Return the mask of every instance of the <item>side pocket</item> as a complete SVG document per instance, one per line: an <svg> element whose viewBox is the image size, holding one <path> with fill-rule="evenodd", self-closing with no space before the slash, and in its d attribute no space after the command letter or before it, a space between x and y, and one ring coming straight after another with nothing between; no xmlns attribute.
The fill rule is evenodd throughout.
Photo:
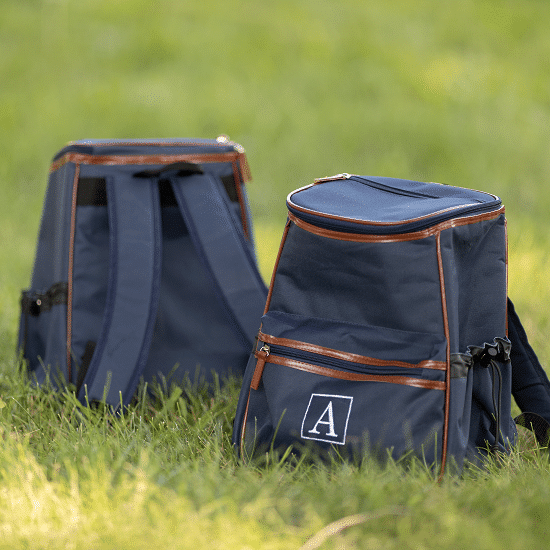
<svg viewBox="0 0 550 550"><path fill-rule="evenodd" d="M467 354L452 354L450 369L450 397L448 427L448 444L447 451L450 458L450 463L447 469L460 471L467 451L470 434L473 380L471 355Z"/></svg>
<svg viewBox="0 0 550 550"><path fill-rule="evenodd" d="M511 418L511 363L510 359L511 343L507 338L495 338L492 344L485 343L483 347L470 346L464 357L468 357L472 367L471 371L472 383L472 400L469 442L467 452L467 459L476 462L490 451L508 452L515 441L517 433L515 426Z"/></svg>
<svg viewBox="0 0 550 550"><path fill-rule="evenodd" d="M66 320L67 283L60 282L52 285L47 291L28 290L22 291L21 302L21 312L18 341L18 346L22 353L22 357L26 360L28 371L44 370L38 367L50 365L56 368L62 367L66 361L65 340ZM37 372L37 378L40 383L46 375L42 372Z"/></svg>

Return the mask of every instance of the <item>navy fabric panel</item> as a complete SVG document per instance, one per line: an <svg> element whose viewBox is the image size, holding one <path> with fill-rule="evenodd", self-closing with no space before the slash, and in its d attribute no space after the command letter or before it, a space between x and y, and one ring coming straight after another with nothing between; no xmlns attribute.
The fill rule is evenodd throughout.
<svg viewBox="0 0 550 550"><path fill-rule="evenodd" d="M117 176L116 186L112 178L106 178L110 229L110 263L107 302L101 335L84 381L87 386L81 389L79 399L101 400L106 390L105 402L113 406L129 402L147 358L156 310L160 277L160 209L157 186L148 180L136 180L129 174L121 174ZM142 222L135 224L136 217Z"/></svg>
<svg viewBox="0 0 550 550"><path fill-rule="evenodd" d="M162 271L158 311L148 360L142 374L147 381L164 377L172 381L181 381L187 374L192 382L197 378L211 383L213 370L220 375L234 374L241 375L250 351L250 346L244 347L227 321L225 312L214 292L210 279L190 237L178 207L165 207L161 209L162 221Z"/></svg>
<svg viewBox="0 0 550 550"><path fill-rule="evenodd" d="M508 300L508 320L509 338L512 343L511 359L512 363L512 391L515 401L523 412L533 412L543 417L546 421L550 422L550 383L546 374L529 342L524 329L511 300Z"/></svg>
<svg viewBox="0 0 550 550"><path fill-rule="evenodd" d="M351 179L329 181L289 194L288 209L306 221L325 227L332 227L337 230L371 233L398 233L418 229L418 227L407 227L408 221L419 218L428 218L420 223L425 227L460 215L463 211L493 209L500 207L500 199L496 199L491 195L471 190L437 184L417 182L387 178L359 177L352 176ZM354 220L390 224L394 226L372 226L356 224ZM330 219L330 216L336 216L345 220ZM316 211L325 215L315 216ZM304 213L300 207L309 211Z"/></svg>
<svg viewBox="0 0 550 550"><path fill-rule="evenodd" d="M503 215L496 219L452 228L441 232L441 245L449 326L451 335L451 353L466 353L468 346L482 346L486 342L492 342L495 337L504 337L506 333L506 294L507 276L505 219Z"/></svg>
<svg viewBox="0 0 550 550"><path fill-rule="evenodd" d="M467 451L471 427L471 410L472 398L473 376L471 368L466 377L458 378L452 378L450 384L449 424L448 429L448 445L447 450L451 463L451 467L455 467L460 470Z"/></svg>
<svg viewBox="0 0 550 550"><path fill-rule="evenodd" d="M66 164L59 170L50 175L45 198L32 278L31 285L34 290L47 290L54 282L67 281L68 271L68 261L69 241L73 183L75 171L75 166L71 164Z"/></svg>
<svg viewBox="0 0 550 550"><path fill-rule="evenodd" d="M443 322L435 241L434 237L403 243L360 243L348 242L317 236L291 224L277 270L270 307L272 310L361 324L443 335Z"/></svg>
<svg viewBox="0 0 550 550"><path fill-rule="evenodd" d="M59 170L50 174L44 204L31 282L31 289L40 293L44 292L55 283L68 281L68 271L69 241L72 198L72 189L75 171L74 165L65 165ZM51 311L34 318L27 318L27 332L25 356L28 361L29 370L34 371L34 375L39 383L43 382L47 376L44 367L55 375L66 376L67 364L66 334L67 328L67 306L59 304L52 307Z"/></svg>
<svg viewBox="0 0 550 550"><path fill-rule="evenodd" d="M172 180L173 189L185 222L196 249L210 276L217 295L226 310L227 317L231 322L245 349L250 350L257 330L267 295L267 290L255 265L254 260L238 222L234 219L213 177L207 174L189 176Z"/></svg>
<svg viewBox="0 0 550 550"><path fill-rule="evenodd" d="M331 445L337 445L351 454L369 452L383 459L387 454L386 448L390 448L392 456L397 460L410 450L425 458L429 465L440 459L434 454L441 451L441 437L443 425L444 392L382 382L352 382L329 378L272 364L267 364L262 378L263 384L258 391L265 391L269 405L269 415L276 433L273 443L274 448L291 444L298 446L313 442L323 449L329 449ZM327 424L315 426L315 419L320 419L323 412L323 407L316 412L307 410L317 400L323 405L332 399L335 411L338 405L346 407L342 414L349 414L347 426L341 417L334 416L334 436L329 433ZM248 429L254 432L254 420L251 415Z"/></svg>

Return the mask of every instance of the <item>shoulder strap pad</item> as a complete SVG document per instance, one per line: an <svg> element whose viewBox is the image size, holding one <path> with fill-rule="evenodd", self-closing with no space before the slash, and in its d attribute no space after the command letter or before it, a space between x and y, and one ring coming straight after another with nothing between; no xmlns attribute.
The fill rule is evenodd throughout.
<svg viewBox="0 0 550 550"><path fill-rule="evenodd" d="M132 397L147 359L157 311L160 281L161 247L160 236L161 230L159 197L157 181L145 178L134 178L130 172L117 175L116 182L110 177L106 182L110 231L109 276L105 312L101 332L91 361L79 393L80 401L103 401L116 408L122 403L127 404Z"/></svg>
<svg viewBox="0 0 550 550"><path fill-rule="evenodd" d="M233 216L222 188L223 183L211 174L206 173L171 178L174 193L184 220L197 252L211 279L216 294L245 349L251 350L260 322L267 295L267 289L259 273L250 248L245 239L243 230L237 219Z"/></svg>
<svg viewBox="0 0 550 550"><path fill-rule="evenodd" d="M547 375L540 363L536 354L530 344L521 322L510 299L508 299L508 335L512 345L511 353L512 373L512 393L518 406L524 413L515 419L517 423L533 430L540 444L546 445L548 441L548 431L550 427L550 383Z"/></svg>

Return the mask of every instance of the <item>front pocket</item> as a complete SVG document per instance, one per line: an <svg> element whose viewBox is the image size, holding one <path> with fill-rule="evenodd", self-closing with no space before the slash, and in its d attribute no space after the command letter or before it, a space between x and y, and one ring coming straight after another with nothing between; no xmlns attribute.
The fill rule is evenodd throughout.
<svg viewBox="0 0 550 550"><path fill-rule="evenodd" d="M367 451L383 458L389 453L396 459L411 452L431 463L440 462L444 429L446 374L446 339L430 334L407 332L380 327L372 327L304 317L278 312L269 312L263 319L255 356L249 367L253 369L245 428L248 433L242 439L246 447L252 442L256 444L268 443L276 447L292 445L311 444L327 449L334 445L353 453Z"/></svg>

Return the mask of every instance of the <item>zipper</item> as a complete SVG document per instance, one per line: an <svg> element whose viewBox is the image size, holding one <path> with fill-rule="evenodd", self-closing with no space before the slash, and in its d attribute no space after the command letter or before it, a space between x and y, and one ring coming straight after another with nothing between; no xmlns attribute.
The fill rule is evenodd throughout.
<svg viewBox="0 0 550 550"><path fill-rule="evenodd" d="M264 370L266 361L270 354L270 345L264 344L255 354L257 361L254 373L251 382L251 389L257 390Z"/></svg>
<svg viewBox="0 0 550 550"><path fill-rule="evenodd" d="M366 363L358 363L290 347L274 344L263 343L262 347L255 352L256 364L250 385L251 389L258 390L266 363L270 362L337 378L362 380L383 381L435 389L443 389L445 382L425 379L421 376L424 368L442 370L437 362L423 361L416 366L407 367L399 366L391 366L391 362L387 365L373 365Z"/></svg>
<svg viewBox="0 0 550 550"><path fill-rule="evenodd" d="M422 373L422 368L412 368L394 367L371 365L366 366L340 359L330 357L283 346L271 344L268 348L270 353L278 356L305 362L338 369L365 374L376 374L414 376L419 377Z"/></svg>
<svg viewBox="0 0 550 550"><path fill-rule="evenodd" d="M427 199L439 199L439 196L422 193L417 192L403 189L399 189L392 186L371 180L358 176L350 176L348 179L364 184L372 188L387 192L393 194L414 198Z"/></svg>

